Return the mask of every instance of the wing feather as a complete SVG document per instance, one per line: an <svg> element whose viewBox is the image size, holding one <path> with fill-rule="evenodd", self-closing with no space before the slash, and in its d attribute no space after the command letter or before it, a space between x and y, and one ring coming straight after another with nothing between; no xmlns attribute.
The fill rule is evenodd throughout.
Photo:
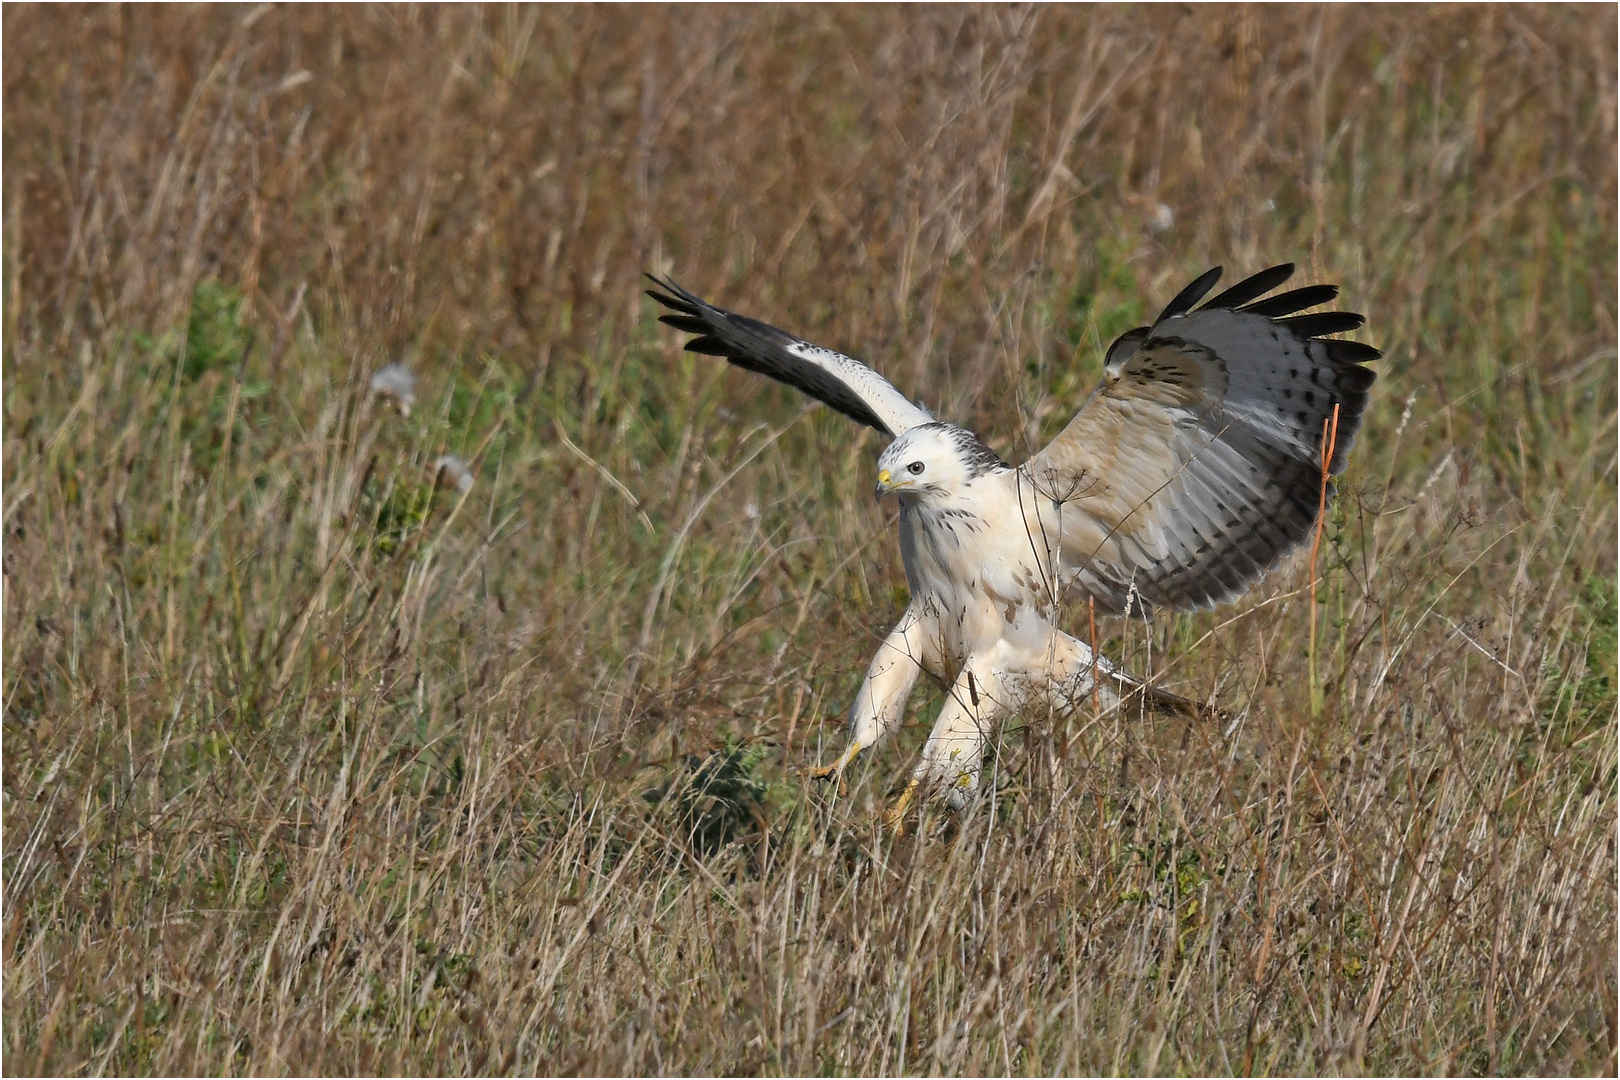
<svg viewBox="0 0 1620 1080"><path fill-rule="evenodd" d="M1338 296L1339 288L1335 285L1316 285L1293 290L1245 305L1243 309L1249 313L1272 317L1288 315L1306 308L1330 302Z"/></svg>
<svg viewBox="0 0 1620 1080"><path fill-rule="evenodd" d="M1295 264L1289 263L1274 266L1258 273L1231 287L1208 302L1205 306L1209 308L1235 308L1245 305L1275 288L1293 274Z"/></svg>
<svg viewBox="0 0 1620 1080"><path fill-rule="evenodd" d="M1221 267L1214 267L1184 288L1166 307L1161 313L1157 322L1161 322L1190 310L1218 281L1223 271Z"/></svg>
<svg viewBox="0 0 1620 1080"><path fill-rule="evenodd" d="M732 364L795 387L854 420L892 436L933 419L929 411L912 402L882 376L858 360L807 342L768 324L715 307L669 280L648 276L661 291L647 290L649 296L673 312L660 317L660 321L682 332L699 335L685 344L686 351L725 358Z"/></svg>
<svg viewBox="0 0 1620 1080"><path fill-rule="evenodd" d="M1345 312L1322 312L1293 316L1276 320L1279 325L1286 326L1301 338L1310 338L1357 329L1365 323L1364 317L1357 313Z"/></svg>
<svg viewBox="0 0 1620 1080"><path fill-rule="evenodd" d="M1293 267L1286 264L1257 273L1194 309L1219 276L1211 270L1181 292L1152 327L1135 329L1112 345L1106 359L1107 379L1059 436L1021 467L1057 514L1044 528L1058 528L1062 580L1112 613L1163 606L1188 610L1235 598L1309 535L1315 523L1321 481L1320 448L1324 421L1339 407L1337 438L1329 474L1343 472L1376 375L1364 365L1381 354L1369 345L1322 336L1360 327L1362 316L1348 312L1295 313L1336 298L1337 286L1315 285L1263 298L1290 277Z"/></svg>

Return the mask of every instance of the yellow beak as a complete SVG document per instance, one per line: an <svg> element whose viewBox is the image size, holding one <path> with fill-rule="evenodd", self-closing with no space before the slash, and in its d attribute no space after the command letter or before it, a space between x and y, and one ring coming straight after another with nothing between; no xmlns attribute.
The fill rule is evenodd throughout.
<svg viewBox="0 0 1620 1080"><path fill-rule="evenodd" d="M881 469L878 475L875 496L878 500L882 498L891 491L892 476L888 469Z"/></svg>

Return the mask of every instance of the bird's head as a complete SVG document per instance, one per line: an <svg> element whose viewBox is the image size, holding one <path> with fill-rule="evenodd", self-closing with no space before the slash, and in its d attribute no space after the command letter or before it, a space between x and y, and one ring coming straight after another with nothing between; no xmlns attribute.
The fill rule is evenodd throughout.
<svg viewBox="0 0 1620 1080"><path fill-rule="evenodd" d="M915 498L949 498L979 476L1009 467L972 432L949 424L930 423L908 429L880 454L876 496L880 499L892 493Z"/></svg>

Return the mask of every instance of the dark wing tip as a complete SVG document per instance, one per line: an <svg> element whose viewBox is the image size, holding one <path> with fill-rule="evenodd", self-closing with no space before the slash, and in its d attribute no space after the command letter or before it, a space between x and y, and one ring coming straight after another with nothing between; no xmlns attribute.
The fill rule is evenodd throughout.
<svg viewBox="0 0 1620 1080"><path fill-rule="evenodd" d="M730 314L712 305L667 277L661 279L650 273L645 273L645 277L661 290L647 289L645 293L660 304L684 315L711 318Z"/></svg>
<svg viewBox="0 0 1620 1080"><path fill-rule="evenodd" d="M644 272L644 277L659 288L688 299L694 299L691 294L678 285L668 276L661 278L650 272Z"/></svg>
<svg viewBox="0 0 1620 1080"><path fill-rule="evenodd" d="M706 334L686 342L684 347L685 351L698 354L733 359L746 355L717 336Z"/></svg>
<svg viewBox="0 0 1620 1080"><path fill-rule="evenodd" d="M1331 284L1308 285L1269 297L1264 295L1288 279L1295 270L1295 263L1283 263L1258 272L1207 302L1199 311L1228 308L1263 317L1288 330L1301 341L1315 341L1326 347L1328 359L1340 364L1364 364L1381 358L1382 352L1371 345L1325 337L1359 328L1365 324L1365 317L1356 312L1332 311L1295 314L1306 309L1331 302L1339 295L1339 286Z"/></svg>
<svg viewBox="0 0 1620 1080"><path fill-rule="evenodd" d="M1263 270L1237 283L1205 304L1203 309L1236 308L1258 298L1286 281L1295 271L1295 263L1283 263Z"/></svg>
<svg viewBox="0 0 1620 1080"><path fill-rule="evenodd" d="M1287 327L1299 337L1308 339L1357 329L1365 323L1365 318L1359 313L1344 311L1329 311L1274 319L1277 325Z"/></svg>
<svg viewBox="0 0 1620 1080"><path fill-rule="evenodd" d="M650 273L646 273L645 277L661 290L645 289L645 294L663 306L686 315L698 315L702 302L669 279L661 280Z"/></svg>
<svg viewBox="0 0 1620 1080"><path fill-rule="evenodd" d="M1154 322L1155 326L1170 318L1187 313L1217 282L1223 273L1223 267L1217 266L1207 271L1183 289L1165 308Z"/></svg>
<svg viewBox="0 0 1620 1080"><path fill-rule="evenodd" d="M772 325L716 307L670 280L648 273L644 276L658 288L646 290L648 296L671 311L660 316L658 321L681 332L696 335L683 346L689 352L723 358L734 365L798 389L860 423L892 436L893 432L859 391L832 373L791 352L799 339Z"/></svg>
<svg viewBox="0 0 1620 1080"><path fill-rule="evenodd" d="M697 316L681 313L677 314L666 314L659 317L658 322L684 332L701 334L707 332L709 325L706 321Z"/></svg>
<svg viewBox="0 0 1620 1080"><path fill-rule="evenodd" d="M1362 364L1374 362L1382 358L1383 351L1374 346L1360 342L1338 339L1332 339L1321 342L1327 347L1329 359L1345 364Z"/></svg>
<svg viewBox="0 0 1620 1080"><path fill-rule="evenodd" d="M1339 295L1339 286L1330 284L1303 287L1263 299L1259 299L1240 308L1243 312L1270 317L1284 316L1332 301Z"/></svg>

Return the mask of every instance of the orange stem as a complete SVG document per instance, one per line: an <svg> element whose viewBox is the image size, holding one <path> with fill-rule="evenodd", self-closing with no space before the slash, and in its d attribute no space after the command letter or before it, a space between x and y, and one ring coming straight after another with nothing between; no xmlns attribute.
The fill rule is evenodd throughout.
<svg viewBox="0 0 1620 1080"><path fill-rule="evenodd" d="M1324 419L1324 429L1322 441L1321 474L1318 514L1309 561L1310 589L1310 628L1309 651L1310 677L1313 713L1317 712L1316 647L1317 617L1316 591L1317 587L1317 557L1325 521L1326 493L1330 478L1330 468L1336 448L1336 437L1339 415L1339 405L1336 401L1330 418Z"/></svg>

